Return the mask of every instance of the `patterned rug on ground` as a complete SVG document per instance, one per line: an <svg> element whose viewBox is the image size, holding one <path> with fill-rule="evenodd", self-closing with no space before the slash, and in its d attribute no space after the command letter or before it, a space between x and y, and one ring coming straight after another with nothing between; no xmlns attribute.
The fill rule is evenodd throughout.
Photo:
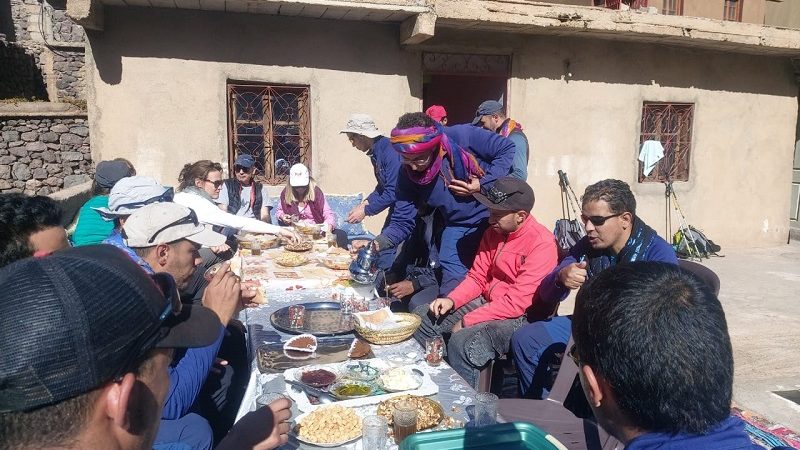
<svg viewBox="0 0 800 450"><path fill-rule="evenodd" d="M732 406L732 413L742 419L746 422L746 430L753 442L766 448L770 449L777 446L785 446L800 449L800 435L784 426L772 423L766 419L748 411L744 410L737 406Z"/></svg>

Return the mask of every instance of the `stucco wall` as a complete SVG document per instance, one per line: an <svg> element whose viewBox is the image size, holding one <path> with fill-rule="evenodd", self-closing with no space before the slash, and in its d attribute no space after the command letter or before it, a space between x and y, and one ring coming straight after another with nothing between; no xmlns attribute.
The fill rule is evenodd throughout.
<svg viewBox="0 0 800 450"><path fill-rule="evenodd" d="M549 226L561 213L556 170L567 171L579 195L589 183L611 176L631 182L638 199L640 215L663 235L665 219L664 185L636 183L640 117L642 101L695 102L695 112L690 182L675 185L681 204L691 224L706 230L711 238L726 247L775 244L785 241L788 231L789 180L797 111L797 87L787 60L592 39L482 34L479 49L473 35L439 28L435 38L418 48L399 48L397 26L348 22L332 22L264 16L108 8L105 32L90 35L89 69L93 159L98 160L122 156L131 159L139 171L173 184L183 163L203 158L226 160L227 140L225 85L228 79L311 85L314 173L325 190L336 193L370 190L375 185L369 161L354 150L338 132L350 112L361 111L373 114L380 128L388 131L401 113L421 108L421 50L513 54L508 102L511 116L523 124L533 147L528 178L537 193L536 215ZM569 60L572 78L565 79L565 60Z"/></svg>
<svg viewBox="0 0 800 450"><path fill-rule="evenodd" d="M767 1L765 7L765 24L772 26L792 28L800 28L800 2L794 1Z"/></svg>
<svg viewBox="0 0 800 450"><path fill-rule="evenodd" d="M389 131L403 112L420 109L421 100L413 97L410 92L422 90L418 59L400 49L397 26L342 21L338 22L251 15L108 8L106 18L106 31L88 39L91 47L90 117L92 121L93 147L97 160L122 156L130 159L141 174L151 174L165 183L174 184L182 164L204 158L227 162L227 132L226 81L230 80L309 85L311 90L313 161L312 173L326 192L335 193L371 191L375 183L369 159L350 146L344 135L339 134L351 112L371 113L381 130Z"/></svg>
<svg viewBox="0 0 800 450"><path fill-rule="evenodd" d="M684 4L683 15L688 16L705 17L719 20L723 20L724 6L724 0L684 0ZM740 0L742 2L742 22L749 23L763 24L765 13L765 0Z"/></svg>

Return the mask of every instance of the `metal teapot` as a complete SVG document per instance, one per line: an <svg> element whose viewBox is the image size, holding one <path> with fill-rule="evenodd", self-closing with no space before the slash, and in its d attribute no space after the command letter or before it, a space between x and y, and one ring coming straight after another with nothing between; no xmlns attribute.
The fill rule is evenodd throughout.
<svg viewBox="0 0 800 450"><path fill-rule="evenodd" d="M356 283L368 285L369 284L374 284L378 273L377 267L378 257L378 253L373 248L373 240L368 245L360 249L355 260L352 261L349 268L352 278Z"/></svg>

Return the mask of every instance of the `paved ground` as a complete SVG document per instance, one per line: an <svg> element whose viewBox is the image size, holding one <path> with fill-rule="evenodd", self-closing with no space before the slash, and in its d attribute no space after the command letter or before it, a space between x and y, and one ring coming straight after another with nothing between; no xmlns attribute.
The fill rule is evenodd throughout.
<svg viewBox="0 0 800 450"><path fill-rule="evenodd" d="M704 264L716 272L721 280L720 299L725 309L735 357L734 402L744 408L800 433L800 406L775 395L772 391L800 389L800 243L794 241L788 245L768 248L731 250L723 251L725 257L702 260ZM572 310L573 304L571 299L559 309L559 314L565 314Z"/></svg>

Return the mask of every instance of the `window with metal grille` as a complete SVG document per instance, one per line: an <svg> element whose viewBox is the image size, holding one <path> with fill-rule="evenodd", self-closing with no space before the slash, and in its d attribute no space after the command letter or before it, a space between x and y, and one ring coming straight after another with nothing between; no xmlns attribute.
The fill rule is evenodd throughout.
<svg viewBox="0 0 800 450"><path fill-rule="evenodd" d="M643 163L639 162L639 182L650 182L688 181L689 177L690 159L693 113L693 104L644 102L642 112L640 142L640 150L645 141L652 140L659 141L664 149L664 156L655 166L652 172L645 177L642 170Z"/></svg>
<svg viewBox="0 0 800 450"><path fill-rule="evenodd" d="M741 22L742 16L742 6L743 0L724 0L724 7L723 18L724 20Z"/></svg>
<svg viewBox="0 0 800 450"><path fill-rule="evenodd" d="M662 14L667 15L683 15L683 0L664 0L662 11Z"/></svg>
<svg viewBox="0 0 800 450"><path fill-rule="evenodd" d="M311 143L309 86L264 85L248 84L228 84L229 140L229 167L233 168L233 162L237 155L245 153L254 157L258 171L257 179L265 183L276 185L286 183L291 165L301 163L311 167Z"/></svg>

